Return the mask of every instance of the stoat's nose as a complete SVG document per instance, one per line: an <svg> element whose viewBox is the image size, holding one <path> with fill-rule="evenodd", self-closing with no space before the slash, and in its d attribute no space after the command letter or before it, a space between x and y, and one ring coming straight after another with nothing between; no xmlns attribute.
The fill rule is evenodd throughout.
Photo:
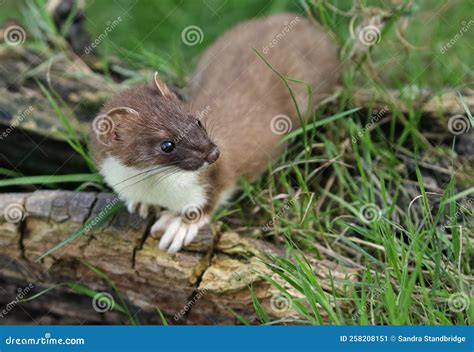
<svg viewBox="0 0 474 352"><path fill-rule="evenodd" d="M214 146L207 155L206 154L205 161L210 164L211 164L217 161L218 157L219 159L220 152L216 145Z"/></svg>

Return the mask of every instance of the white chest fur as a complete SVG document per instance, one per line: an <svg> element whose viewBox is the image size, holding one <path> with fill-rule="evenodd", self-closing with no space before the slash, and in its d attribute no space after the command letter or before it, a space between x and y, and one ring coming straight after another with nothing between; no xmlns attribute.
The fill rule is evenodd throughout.
<svg viewBox="0 0 474 352"><path fill-rule="evenodd" d="M204 187L198 183L198 173L191 171L179 171L169 176L164 171L151 176L151 172L147 174L142 170L125 166L118 159L109 156L103 163L101 167L101 172L107 182L119 195L124 200L139 202L152 205L157 205L168 208L170 211L180 212L187 206L203 207L206 202L206 198Z"/></svg>

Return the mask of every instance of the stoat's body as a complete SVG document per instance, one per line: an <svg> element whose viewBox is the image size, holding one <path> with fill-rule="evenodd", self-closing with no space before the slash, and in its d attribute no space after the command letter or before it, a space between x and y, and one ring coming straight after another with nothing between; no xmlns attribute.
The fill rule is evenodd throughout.
<svg viewBox="0 0 474 352"><path fill-rule="evenodd" d="M283 134L300 125L294 104L286 86L265 61L284 77L306 82L313 87L313 102L317 103L332 93L339 78L339 62L336 50L323 30L297 14L281 14L242 23L220 37L204 54L198 64L195 76L191 82L191 100L184 106L156 75L153 84L130 89L106 104L102 117L113 123L112 132L93 136L94 155L106 180L129 204L132 211L139 202L142 214L148 205L158 205L168 209L154 225L152 231L165 230L159 247L174 252L193 240L200 226L209 221L211 214L232 194L241 176L254 180L265 170L269 162L279 156L284 146L278 144ZM307 85L291 82L290 84L302 114L306 112L308 102ZM258 56L255 51L259 52L265 60Z"/></svg>

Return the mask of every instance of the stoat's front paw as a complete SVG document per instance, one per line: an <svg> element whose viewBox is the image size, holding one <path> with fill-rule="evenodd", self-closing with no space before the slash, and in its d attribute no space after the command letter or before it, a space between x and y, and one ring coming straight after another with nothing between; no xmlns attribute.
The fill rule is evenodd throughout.
<svg viewBox="0 0 474 352"><path fill-rule="evenodd" d="M132 201L126 201L127 210L131 213L133 214L138 212L138 213L142 218L146 219L150 213L150 210L152 208L148 205L143 203Z"/></svg>
<svg viewBox="0 0 474 352"><path fill-rule="evenodd" d="M176 253L184 246L188 246L196 236L200 228L209 223L210 219L209 215L203 215L198 219L194 219L194 221L190 221L190 219L184 215L182 216L177 216L169 212L163 212L159 220L155 222L151 229L152 233L160 231L165 231L159 242L159 249L166 250L170 253Z"/></svg>

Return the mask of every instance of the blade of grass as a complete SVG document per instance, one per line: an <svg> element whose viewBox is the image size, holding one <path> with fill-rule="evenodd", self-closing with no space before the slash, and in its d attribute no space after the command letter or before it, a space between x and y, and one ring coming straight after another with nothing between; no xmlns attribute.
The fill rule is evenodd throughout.
<svg viewBox="0 0 474 352"><path fill-rule="evenodd" d="M103 177L99 174L70 174L68 175L56 175L34 176L29 176L13 178L4 180L0 180L0 187L14 186L27 185L45 185L62 183L93 182L101 184L103 183Z"/></svg>
<svg viewBox="0 0 474 352"><path fill-rule="evenodd" d="M37 262L41 260L45 257L53 253L67 244L71 242L77 238L98 228L102 225L113 215L121 209L124 208L124 204L121 202L115 202L111 207L106 210L108 211L103 211L103 216L99 216L100 214L90 219L77 230L70 235L68 237L36 259L35 262Z"/></svg>
<svg viewBox="0 0 474 352"><path fill-rule="evenodd" d="M343 117L347 116L361 109L359 108L355 108L350 110L338 113L335 114L331 116L315 122L307 124L305 125L306 130L309 130L321 127L327 124L342 118ZM304 133L304 129L301 127L285 135L280 141L280 143L283 143L295 137Z"/></svg>
<svg viewBox="0 0 474 352"><path fill-rule="evenodd" d="M161 310L157 307L155 308L159 316L163 326L168 326L169 324Z"/></svg>
<svg viewBox="0 0 474 352"><path fill-rule="evenodd" d="M76 129L72 126L71 122L67 116L63 112L61 108L51 94L41 83L42 82L37 81L37 83L43 93L46 97L66 131L66 140L73 150L75 150L85 161L89 167L91 171L95 171L95 165L91 157L88 152L83 145L80 137Z"/></svg>

